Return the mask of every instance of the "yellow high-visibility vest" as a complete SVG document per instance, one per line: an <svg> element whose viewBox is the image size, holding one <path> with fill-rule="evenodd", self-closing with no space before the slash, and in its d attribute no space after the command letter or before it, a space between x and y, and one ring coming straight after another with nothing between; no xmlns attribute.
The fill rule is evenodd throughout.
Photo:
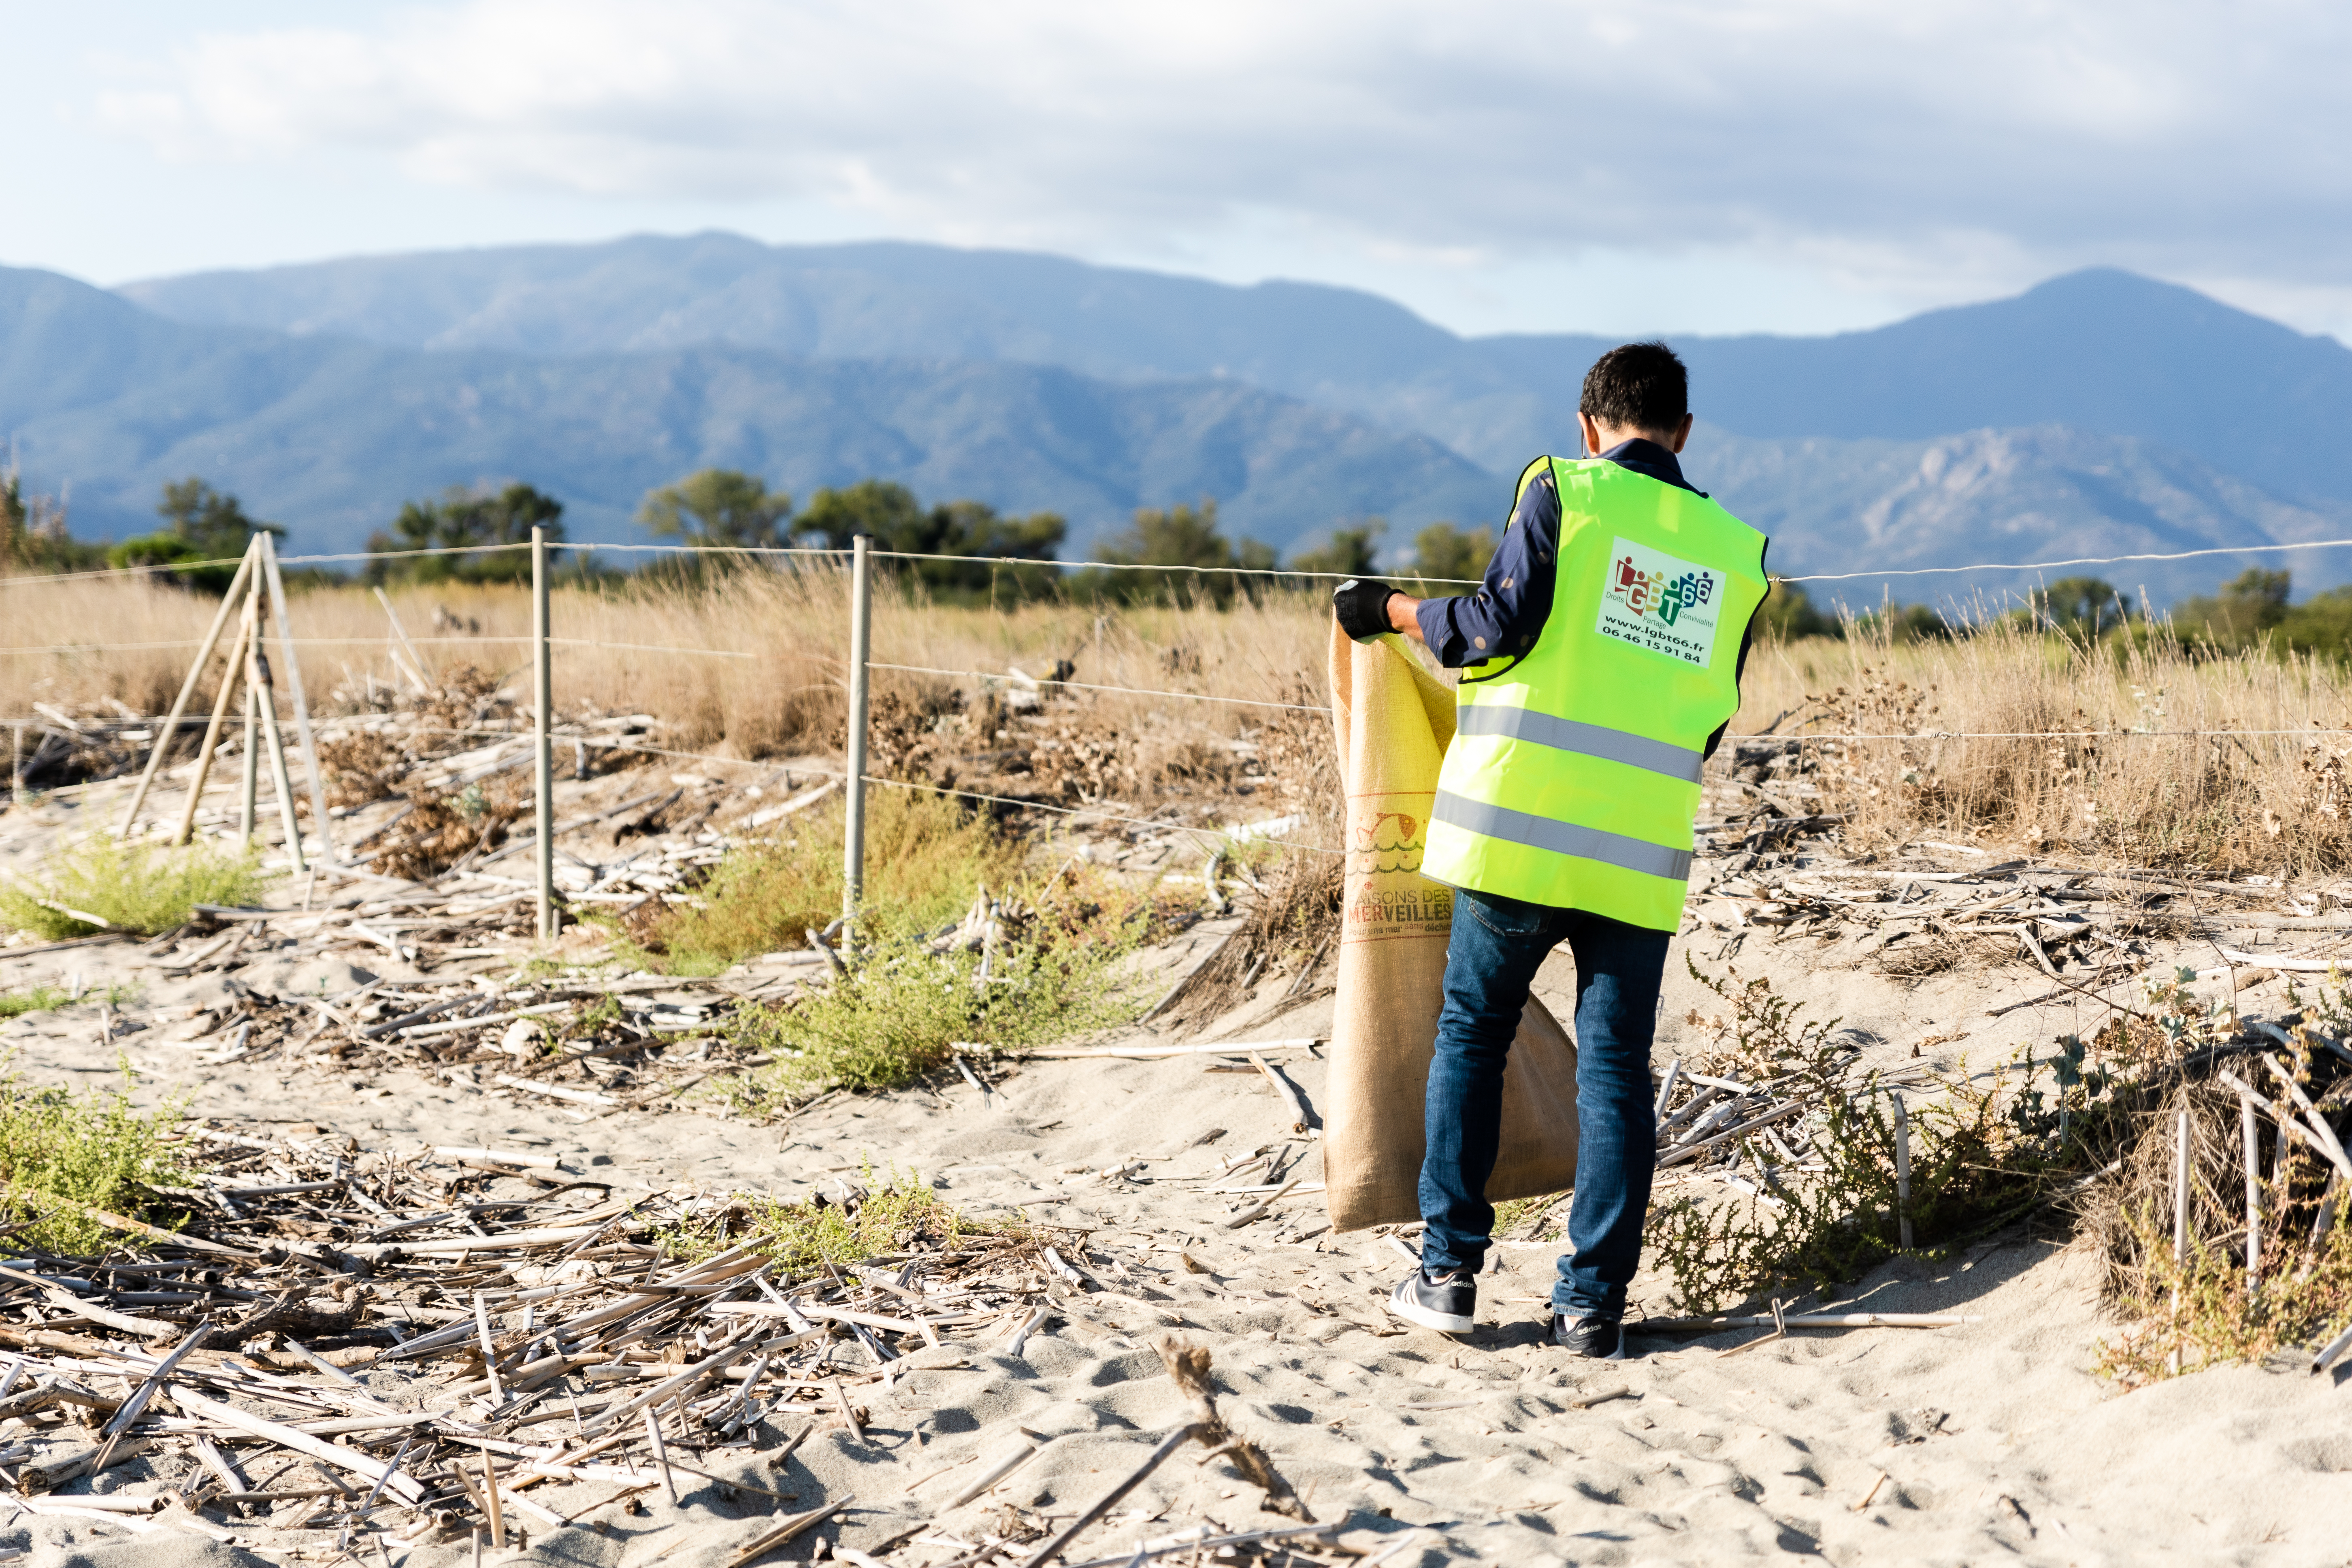
<svg viewBox="0 0 2352 1568"><path fill-rule="evenodd" d="M1706 498L1604 460L1540 458L1521 475L1518 494L1549 468L1559 489L1560 523L1553 605L1533 648L1465 668L1457 692L1457 730L1444 757L1421 871L1444 884L1538 904L1584 910L1649 929L1676 930L1685 895L1706 741L1738 707L1737 663L1748 623L1765 597L1764 537Z"/></svg>

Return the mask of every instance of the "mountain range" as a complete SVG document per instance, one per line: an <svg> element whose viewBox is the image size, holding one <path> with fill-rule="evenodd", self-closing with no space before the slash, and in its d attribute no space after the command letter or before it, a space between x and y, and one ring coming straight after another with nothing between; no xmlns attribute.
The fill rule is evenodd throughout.
<svg viewBox="0 0 2352 1568"><path fill-rule="evenodd" d="M715 234L386 257L156 279L105 292L52 274L0 269L0 415L36 483L71 478L78 531L143 530L162 480L198 472L293 529L295 549L350 548L407 499L476 479L521 478L565 499L576 537L636 538L629 518L642 491L706 464L751 468L794 494L878 473L933 499L969 495L1012 511L1057 510L1071 518L1074 554L1122 526L1133 507L1217 497L1228 528L1289 548L1367 515L1389 519L1392 545L1430 520L1496 522L1526 458L1570 443L1582 371L1614 339L1558 334L1461 338L1370 293L1294 282L1240 287L1042 256L891 243L784 247ZM2018 296L1829 337L1679 337L1703 425L1686 458L1694 480L1775 536L1774 566L1798 573L2194 550L2352 535L2352 352L2160 281L2102 268L2058 278ZM2107 574L2166 601L2240 566L2229 559L2117 567ZM1895 582L1898 597L2019 586L2015 574ZM2301 586L2352 578L2352 551L2293 556ZM1837 594L1875 599L1882 584L1857 581Z"/></svg>

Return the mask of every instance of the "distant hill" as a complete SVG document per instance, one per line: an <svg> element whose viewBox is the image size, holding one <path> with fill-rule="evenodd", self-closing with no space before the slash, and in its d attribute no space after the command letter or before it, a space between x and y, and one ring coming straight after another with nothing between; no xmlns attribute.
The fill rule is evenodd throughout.
<svg viewBox="0 0 2352 1568"><path fill-rule="evenodd" d="M1436 438L1490 471L1511 472L1536 452L1568 441L1583 370L1610 340L1585 334L1459 338L1376 296L1335 287L1275 282L1243 288L1044 256L890 243L774 247L727 234L353 259L134 283L121 292L173 319L435 349L569 355L731 342L822 359L945 358L1055 364L1113 379L1226 376ZM1695 406L1715 425L1750 437L1916 439L1969 430L2051 425L2162 443L2301 501L2352 500L2352 350L2228 307L2187 289L2107 268L2055 279L2012 299L1933 311L1881 329L1822 337L1675 338L1693 365Z"/></svg>
<svg viewBox="0 0 2352 1568"><path fill-rule="evenodd" d="M2352 504L2293 502L2154 442L2049 426L1974 431L1921 440L1760 440L1701 427L1685 456L1686 472L1738 514L1773 537L1769 564L1790 574L2176 552L2352 536ZM1869 607L1882 598L1966 607L2072 574L2105 576L2138 600L2144 588L2158 606L2200 592L2252 564L2291 569L2303 589L2352 580L2352 549L2252 557L2216 557L2050 571L1867 578L1808 585L1815 603Z"/></svg>
<svg viewBox="0 0 2352 1568"><path fill-rule="evenodd" d="M119 535L152 526L152 501L163 480L198 472L241 494L256 513L294 524L302 549L353 549L406 499L484 478L522 478L566 500L576 536L638 537L629 517L644 490L706 465L746 468L796 494L877 474L903 480L927 498L979 497L1009 510L1061 510L1079 545L1124 526L1135 507L1217 498L1228 530L1279 542L1375 510L1406 526L1491 510L1499 481L1442 445L1234 381L1107 382L1053 366L964 360L809 360L770 350L722 345L545 358L474 348L430 353L338 337L170 322L114 296L51 274L0 270L0 426L15 431L34 470L71 479L77 530Z"/></svg>
<svg viewBox="0 0 2352 1568"><path fill-rule="evenodd" d="M1517 467L1540 450L1568 447L1582 370L1608 340L1571 336L1458 338L1373 295L1297 283L1242 288L1045 257L895 244L781 247L708 235L368 258L147 281L110 294L47 273L0 270L0 429L14 431L36 486L71 480L78 531L118 536L146 529L163 480L200 473L292 530L297 549L352 548L407 500L474 479L524 479L565 499L577 536L636 537L630 517L643 490L711 463L755 470L794 494L876 474L905 480L929 500L971 496L1010 511L1064 511L1078 554L1142 506L1217 497L1230 529L1291 549L1355 518L1386 516L1391 550L1430 520L1499 523ZM2352 414L2352 353L2166 284L2096 270L2053 280L2019 297L1828 338L1682 338L1704 423L1687 460L1694 480L1775 536L1774 567L1794 573L2194 550L2352 535L2352 452L2336 435ZM2120 565L2105 574L2162 600L2208 588L2245 559ZM1818 589L1817 597L1934 599L2023 585L2015 576L1890 580ZM2305 588L2352 579L2352 552L2283 558Z"/></svg>

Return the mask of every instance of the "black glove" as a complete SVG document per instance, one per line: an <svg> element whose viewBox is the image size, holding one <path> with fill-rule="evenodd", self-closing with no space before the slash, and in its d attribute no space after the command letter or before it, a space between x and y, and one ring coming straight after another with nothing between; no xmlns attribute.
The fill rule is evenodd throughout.
<svg viewBox="0 0 2352 1568"><path fill-rule="evenodd" d="M1343 633L1360 643L1394 630L1387 612L1388 601L1400 591L1386 584L1371 580L1351 579L1340 584L1333 594L1335 616Z"/></svg>

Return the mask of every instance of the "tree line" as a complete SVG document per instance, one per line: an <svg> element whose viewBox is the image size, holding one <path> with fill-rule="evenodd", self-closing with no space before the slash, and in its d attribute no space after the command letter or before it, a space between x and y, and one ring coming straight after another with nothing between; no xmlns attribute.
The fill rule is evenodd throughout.
<svg viewBox="0 0 2352 1568"><path fill-rule="evenodd" d="M1481 576L1497 542L1492 529L1438 522L1417 531L1408 550L1381 556L1386 523L1377 518L1333 530L1323 542L1284 558L1272 544L1223 533L1214 501L1136 510L1126 531L1100 543L1094 563L1063 563L1067 521L1052 511L1013 517L971 499L924 505L907 486L877 479L814 491L803 505L744 471L707 468L646 494L636 518L652 534L682 547L628 570L566 552L565 579L699 581L759 562L750 552L784 548L845 550L863 533L881 550L921 558L887 563L944 604L1011 604L1053 595L1136 602L1173 594L1228 603L1267 570L1381 576L1442 594ZM2090 645L2171 635L2196 651L2221 653L2263 647L2352 661L2352 585L2331 588L2294 605L2289 571L2253 568L2157 617L2105 579L2072 575L2029 592L2023 603L1974 616L1894 602L1857 614L1816 605L1799 584L1776 583L1763 610L1768 630L1783 640L1854 634L1906 642L1968 637L1997 624ZM164 566L168 579L210 594L226 593L234 567L176 564L238 558L255 532L286 536L282 526L252 518L237 498L194 476L163 486L157 531L106 547L73 540L64 530L62 503L25 495L14 467L0 472L0 572ZM563 502L530 484L463 487L403 505L389 528L370 535L367 560L352 574L304 568L289 578L377 584L527 582L530 564L525 544L534 526L564 542ZM1106 565L1171 568L1166 573L1103 570Z"/></svg>
<svg viewBox="0 0 2352 1568"><path fill-rule="evenodd" d="M944 604L1007 604L1050 595L1134 601L1174 594L1227 603L1262 571L1372 574L1386 523L1378 518L1334 531L1324 544L1283 558L1272 544L1223 532L1214 500L1135 510L1126 531L1102 542L1090 563L1059 560L1069 533L1066 518L1049 511L1013 517L971 499L925 504L907 486L878 479L814 491L803 505L753 474L708 468L646 494L636 518L652 534L681 547L627 569L567 552L561 571L565 579L696 581L773 562L756 552L788 548L846 551L860 534L880 550L918 559L886 563ZM289 577L371 584L516 583L530 579L528 543L536 527L552 542L565 542L564 503L531 484L452 487L437 497L404 503L389 527L370 534L366 559L353 574L305 569ZM226 593L234 567L194 563L237 558L254 533L287 531L249 515L238 499L195 476L163 486L159 530L103 549L110 566L163 568L165 579L213 594ZM1401 581L1477 578L1496 546L1492 530L1437 523L1418 531L1410 555L1385 569ZM1105 570L1123 565L1177 569L1166 573ZM99 547L83 547L94 565Z"/></svg>

